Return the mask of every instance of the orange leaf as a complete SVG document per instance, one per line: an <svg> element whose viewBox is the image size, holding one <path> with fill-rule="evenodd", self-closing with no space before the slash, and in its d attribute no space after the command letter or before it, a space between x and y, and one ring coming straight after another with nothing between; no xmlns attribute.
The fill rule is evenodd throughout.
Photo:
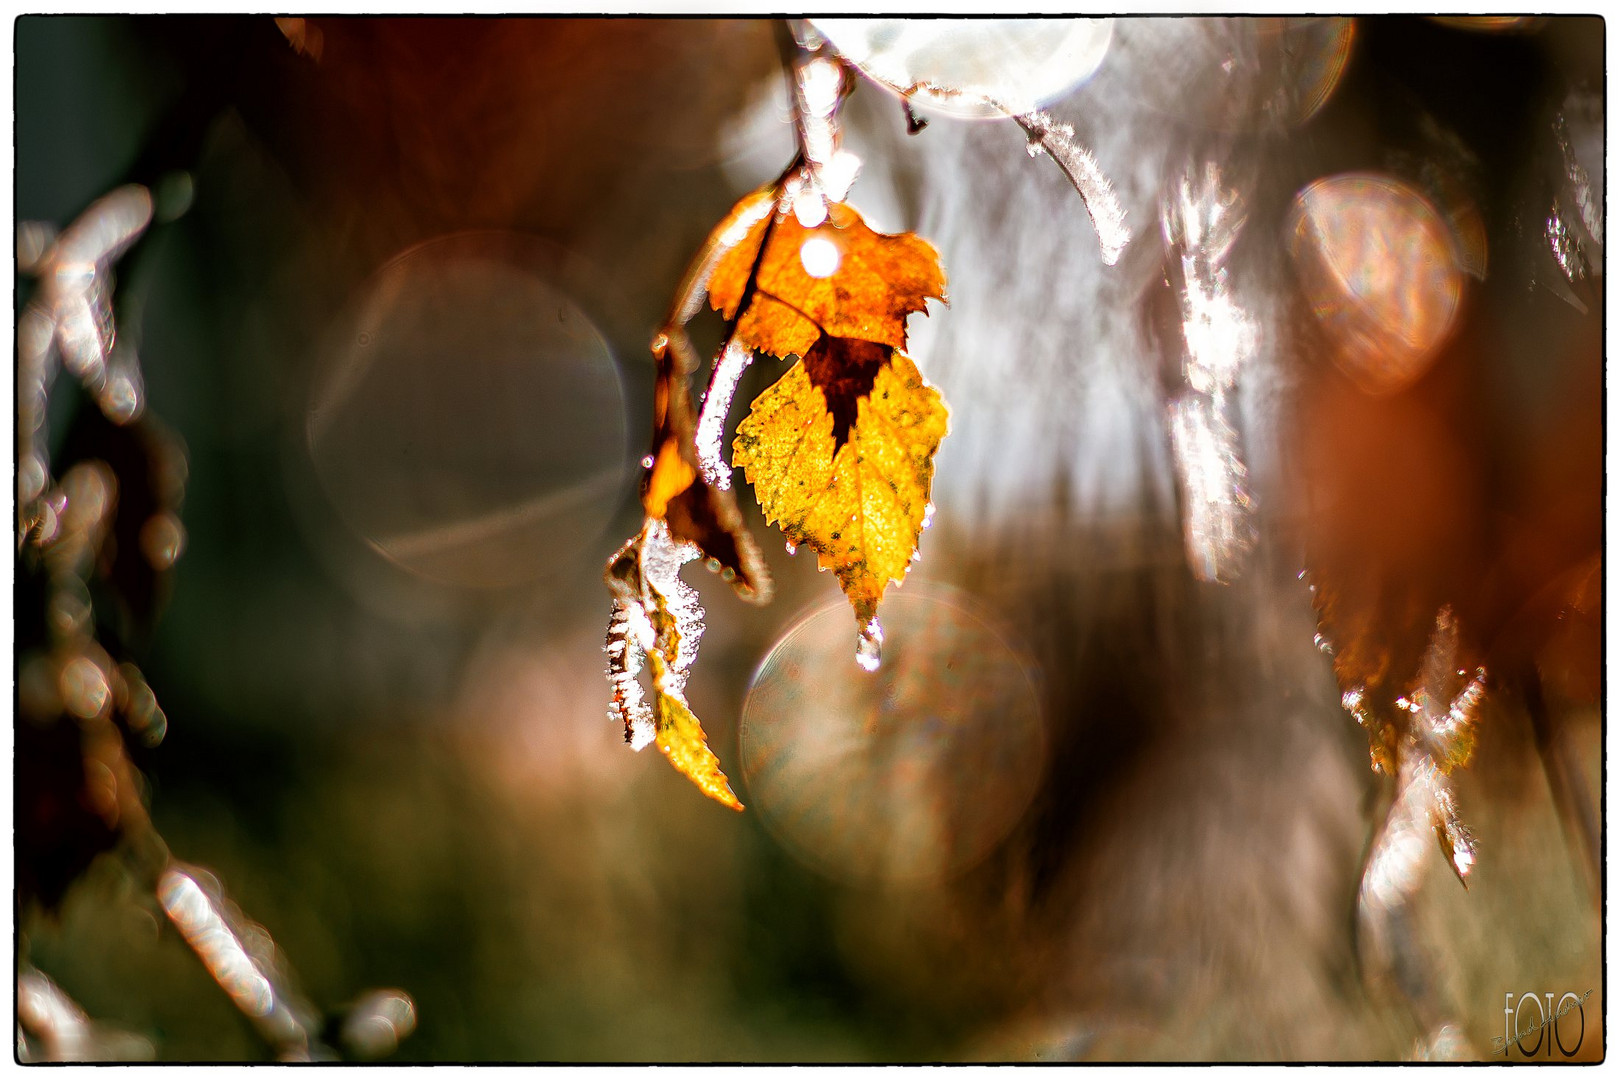
<svg viewBox="0 0 1620 1080"><path fill-rule="evenodd" d="M720 259L707 285L712 306L729 320L747 303L735 328L740 339L753 348L782 357L805 354L823 334L903 348L906 339L905 318L912 313L925 310L927 298L945 299L945 280L933 245L912 234L889 235L873 232L851 206L833 202L827 220L813 229L804 228L793 214L756 223L744 239ZM756 261L759 267L752 296L746 295Z"/></svg>
<svg viewBox="0 0 1620 1080"><path fill-rule="evenodd" d="M664 441L646 480L643 500L645 512L651 517L665 517L670 500L688 490L697 475L696 471L682 456L677 442L673 437Z"/></svg>

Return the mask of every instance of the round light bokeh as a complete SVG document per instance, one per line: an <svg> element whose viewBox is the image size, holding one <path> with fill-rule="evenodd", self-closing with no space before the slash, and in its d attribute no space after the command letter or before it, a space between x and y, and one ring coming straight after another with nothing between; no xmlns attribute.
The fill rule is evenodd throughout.
<svg viewBox="0 0 1620 1080"><path fill-rule="evenodd" d="M1462 278L1449 228L1430 203L1414 189L1392 178L1374 174L1344 174L1315 181L1296 196L1292 216L1291 244L1302 287L1321 326L1333 342L1335 363L1355 382L1369 393L1389 393L1407 386L1424 373L1454 324L1462 296Z"/></svg>
<svg viewBox="0 0 1620 1080"><path fill-rule="evenodd" d="M626 486L624 401L618 374L606 342L578 306L547 280L537 242L511 234L481 233L447 237L412 248L377 272L339 320L306 424L310 458L340 520L394 563L426 579L469 587L499 587L537 579L596 543Z"/></svg>
<svg viewBox="0 0 1620 1080"><path fill-rule="evenodd" d="M841 599L808 615L782 637L759 669L745 703L740 732L742 772L749 799L770 832L801 861L830 877L863 884L927 881L960 873L983 859L1018 821L1040 783L1047 752L1041 709L1028 666L992 627L945 591L890 591L882 606L885 640L883 664L870 674L855 664L850 606Z"/></svg>
<svg viewBox="0 0 1620 1080"><path fill-rule="evenodd" d="M1014 114L1026 113L1065 95L1092 75L1102 63L1113 36L1113 19L833 19L812 19L813 25L843 57L872 79L902 94L920 87L911 100L952 116L976 119L1003 117L1007 113L983 103L986 98ZM944 88L961 94L934 92L927 87Z"/></svg>

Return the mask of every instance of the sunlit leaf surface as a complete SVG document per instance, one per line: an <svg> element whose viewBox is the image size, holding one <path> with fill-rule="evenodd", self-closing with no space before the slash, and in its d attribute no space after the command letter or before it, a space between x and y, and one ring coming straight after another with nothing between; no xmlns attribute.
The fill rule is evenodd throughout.
<svg viewBox="0 0 1620 1080"><path fill-rule="evenodd" d="M910 358L839 339L825 339L754 403L749 416L739 427L733 455L754 488L768 519L779 524L792 543L810 545L817 553L820 566L835 571L862 624L872 619L888 582L903 580L926 521L934 455L946 430L947 413L940 394L924 382ZM837 380L818 379L815 373L824 366L837 369ZM852 385L869 365L865 393Z"/></svg>
<svg viewBox="0 0 1620 1080"><path fill-rule="evenodd" d="M736 810L744 809L720 768L718 760L708 747L705 735L697 718L681 699L659 692L656 699L657 746L677 770L690 779L709 797Z"/></svg>
<svg viewBox="0 0 1620 1080"><path fill-rule="evenodd" d="M924 309L928 297L944 299L945 279L933 246L912 234L888 235L872 232L852 207L833 202L825 222L808 230L791 214L773 222L768 217L752 227L746 239L721 258L709 283L710 303L727 318L737 318L737 335L753 348L782 357L807 354L821 336L852 338L899 348L905 345L905 318ZM752 296L747 288L757 259L758 271Z"/></svg>

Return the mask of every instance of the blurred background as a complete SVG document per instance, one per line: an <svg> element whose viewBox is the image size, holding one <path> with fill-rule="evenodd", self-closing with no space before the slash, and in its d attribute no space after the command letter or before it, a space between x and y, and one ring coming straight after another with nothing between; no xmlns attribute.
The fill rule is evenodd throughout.
<svg viewBox="0 0 1620 1080"><path fill-rule="evenodd" d="M778 174L795 153L779 30L768 21L23 17L16 24L16 219L64 227L120 183L152 190L155 221L115 268L119 337L139 351L147 413L185 447L184 547L149 637L130 643L168 721L161 746L134 750L157 832L274 939L302 996L337 1013L377 986L409 993L416 1024L391 1061L749 1061L1491 1059L1507 996L1588 991L1578 1060L1603 1055L1600 856L1604 23L1599 19L1094 20L820 28L866 74L844 106L844 142L865 164L848 198L877 230L915 230L940 249L951 303L912 320L910 352L952 408L920 561L885 603L886 663L874 679L855 668L848 606L808 553L792 555L740 492L778 585L772 605L752 608L694 569L709 623L687 693L748 812L720 809L654 755L632 753L606 709L604 561L641 522L636 490L652 412L648 344L693 253L737 198ZM1312 603L1315 587L1345 598L1400 671L1416 673L1439 610L1455 612L1468 660L1491 671L1473 765L1455 776L1455 799L1479 846L1466 891L1435 848L1403 892L1394 961L1370 959L1359 883L1392 796L1350 714ZM20 949L93 1019L127 1034L119 1054L173 1060L264 1060L269 1051L115 857L76 877L53 910L19 906ZM1134 238L1109 266L1081 198L1015 123L943 100L918 104L916 132L890 82L970 84L1070 126L1112 184ZM54 454L86 402L59 376L50 411ZM784 367L760 361L744 376L731 424Z"/></svg>

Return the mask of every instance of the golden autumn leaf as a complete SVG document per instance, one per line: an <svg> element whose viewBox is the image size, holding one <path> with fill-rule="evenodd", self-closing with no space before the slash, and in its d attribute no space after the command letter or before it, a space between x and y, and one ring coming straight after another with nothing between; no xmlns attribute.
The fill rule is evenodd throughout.
<svg viewBox="0 0 1620 1080"><path fill-rule="evenodd" d="M745 808L737 798L720 768L718 760L708 746L704 732L697 718L683 701L659 692L655 697L656 745L677 770L690 779L707 796L735 810L741 811Z"/></svg>
<svg viewBox="0 0 1620 1080"><path fill-rule="evenodd" d="M757 401L736 435L733 464L743 468L769 521L778 522L792 543L814 547L821 567L835 571L862 627L857 656L864 666L876 666L881 633L875 621L878 603L889 582L903 580L928 515L933 456L945 432L947 414L940 395L924 383L912 360L895 351L905 345L907 316L925 310L928 298L944 299L945 278L934 247L912 234L884 235L870 230L853 207L832 202L822 223L807 229L794 213L760 217L738 241L735 222L707 283L711 305L733 322L735 340L763 352L802 360Z"/></svg>
<svg viewBox="0 0 1620 1080"><path fill-rule="evenodd" d="M925 383L911 359L884 346L824 336L779 382L756 399L733 444L734 460L752 484L768 520L777 522L792 542L812 546L822 567L835 572L863 627L869 623L889 582L903 580L928 513L933 457L947 429L947 412L940 394Z"/></svg>
<svg viewBox="0 0 1620 1080"><path fill-rule="evenodd" d="M929 297L945 300L945 279L934 247L914 234L886 235L872 231L851 206L831 202L826 221L814 228L805 228L792 213L775 220L768 215L753 225L744 239L721 256L707 285L712 306L728 319L737 318L736 333L746 345L777 356L804 355L821 336L856 339L901 348L905 343L905 318L924 309Z"/></svg>

